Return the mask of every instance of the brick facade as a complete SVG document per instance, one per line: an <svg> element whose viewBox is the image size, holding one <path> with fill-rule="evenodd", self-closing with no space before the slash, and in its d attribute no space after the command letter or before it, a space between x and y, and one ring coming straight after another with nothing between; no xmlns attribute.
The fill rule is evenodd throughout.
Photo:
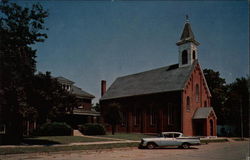
<svg viewBox="0 0 250 160"><path fill-rule="evenodd" d="M193 117L197 109L197 108L210 106L210 99L211 97L204 78L203 73L198 63L197 63L185 85L185 89L182 91L171 92L147 95L136 96L132 97L121 98L110 100L100 102L101 108L101 113L105 115L105 107L114 102L120 104L124 122L117 126L117 132L123 132L158 133L165 131L177 131L182 132L186 135L191 136L197 135L208 136L216 136L216 117L214 113L210 113L209 117L205 119L194 120ZM105 124L108 131L111 131L111 126ZM189 106L187 106L187 96L190 100ZM211 123L213 123L213 132L211 135ZM196 84L199 86L198 95L197 95Z"/></svg>

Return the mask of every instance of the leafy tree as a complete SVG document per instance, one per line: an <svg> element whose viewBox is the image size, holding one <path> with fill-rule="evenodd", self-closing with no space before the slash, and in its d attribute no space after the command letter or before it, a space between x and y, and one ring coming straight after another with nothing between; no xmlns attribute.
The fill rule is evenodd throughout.
<svg viewBox="0 0 250 160"><path fill-rule="evenodd" d="M243 127L244 135L245 136L249 136L249 95L247 79L243 77L242 78L238 78L232 83L229 86L228 94L228 98L226 104L225 104L228 109L230 110L229 114L228 123L232 125L236 126L236 131L235 131L237 136L240 136L241 130L241 115L243 119L243 123L244 129ZM241 113L242 110L242 115Z"/></svg>
<svg viewBox="0 0 250 160"><path fill-rule="evenodd" d="M67 112L70 113L72 112L74 107L78 105L77 104L76 97L67 91L63 89L62 88L60 83L55 79L51 77L49 72L45 72L47 73L45 74L40 73L34 76L33 82L32 89L30 93L30 98L28 98L29 102L29 106L32 106L34 111L35 111L37 119L39 123L44 123L48 121L56 121L60 120L60 117L63 117Z"/></svg>
<svg viewBox="0 0 250 160"><path fill-rule="evenodd" d="M95 111L100 112L100 105L101 104L97 103L93 106L93 109L95 109Z"/></svg>
<svg viewBox="0 0 250 160"><path fill-rule="evenodd" d="M112 103L105 108L104 118L105 122L111 125L112 129L112 135L114 135L115 134L116 126L117 125L121 123L122 119L122 115L120 109L120 105L117 103Z"/></svg>
<svg viewBox="0 0 250 160"><path fill-rule="evenodd" d="M6 133L4 138L0 136L0 144L7 143L18 143L22 136L22 119L24 116L31 115L36 112L27 104L27 98L28 91L32 86L32 79L36 70L35 65L36 50L32 49L31 45L39 42L43 42L47 36L42 30L45 30L44 24L44 20L48 15L47 11L45 11L40 4L35 4L30 8L24 8L14 3L10 3L6 0L2 0L0 3L0 95L1 99L0 104L0 110L1 114L0 119L0 124L6 124Z"/></svg>
<svg viewBox="0 0 250 160"><path fill-rule="evenodd" d="M203 71L210 91L212 96L211 101L211 106L213 107L218 118L218 124L225 124L227 120L229 115L228 116L229 110L225 106L226 99L227 95L227 87L225 79L220 77L220 73L215 71L211 69L204 69Z"/></svg>

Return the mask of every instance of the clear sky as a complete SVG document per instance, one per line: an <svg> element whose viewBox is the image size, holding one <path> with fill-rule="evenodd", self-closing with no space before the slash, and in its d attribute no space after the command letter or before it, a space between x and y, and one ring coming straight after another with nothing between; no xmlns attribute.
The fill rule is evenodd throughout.
<svg viewBox="0 0 250 160"><path fill-rule="evenodd" d="M43 43L36 45L37 51L37 70L42 72L51 71L53 76L62 76L75 82L76 85L88 92L96 96L94 102L98 101L100 97L100 84L101 80L107 80L108 87L118 77L172 64L178 63L178 49L175 43L179 40L182 32L185 20L185 14L189 15L191 26L196 38L200 43L198 49L199 61L203 69L210 68L221 73L221 77L225 78L228 83L232 82L238 77L246 76L248 73L248 25L249 21L248 12L248 1L224 1L220 2L216 1L146 1L86 1L77 0L73 1L41 1L42 5L49 11L49 16L46 21L48 39ZM23 5L28 5L33 1L23 1Z"/></svg>

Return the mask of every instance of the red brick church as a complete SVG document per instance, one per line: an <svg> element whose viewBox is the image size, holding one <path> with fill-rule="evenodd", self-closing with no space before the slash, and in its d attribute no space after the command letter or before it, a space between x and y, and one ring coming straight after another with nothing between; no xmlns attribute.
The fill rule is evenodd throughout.
<svg viewBox="0 0 250 160"><path fill-rule="evenodd" d="M105 114L105 108L109 106L112 103L117 103L121 106L122 118L122 123L117 128L117 132L131 132L152 133L156 133L164 131L178 131L182 132L186 135L193 136L193 135L202 136L216 136L217 117L213 109L210 105L211 94L208 87L201 67L198 61L198 52L197 48L199 44L195 39L194 35L191 29L190 23L186 21L180 40L175 44L178 46L179 58L179 63L163 67L121 77L118 77L109 88L106 92L106 82L102 81L102 92L103 94L100 100L101 110L101 115Z"/></svg>

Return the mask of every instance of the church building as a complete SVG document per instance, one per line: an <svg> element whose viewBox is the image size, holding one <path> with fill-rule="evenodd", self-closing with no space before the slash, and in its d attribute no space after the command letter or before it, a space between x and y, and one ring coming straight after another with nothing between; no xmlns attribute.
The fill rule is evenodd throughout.
<svg viewBox="0 0 250 160"><path fill-rule="evenodd" d="M100 100L101 111L101 115L104 115L106 109L110 104L115 103L120 104L122 115L122 123L117 126L117 132L124 132L158 133L165 131L178 131L190 136L216 136L217 117L213 109L210 105L211 95L201 67L198 60L198 50L199 42L196 40L191 28L189 21L187 19L180 39L176 44L178 47L178 63L171 65L117 78L106 91L106 81L102 81L102 96ZM107 130L111 127L107 125Z"/></svg>

